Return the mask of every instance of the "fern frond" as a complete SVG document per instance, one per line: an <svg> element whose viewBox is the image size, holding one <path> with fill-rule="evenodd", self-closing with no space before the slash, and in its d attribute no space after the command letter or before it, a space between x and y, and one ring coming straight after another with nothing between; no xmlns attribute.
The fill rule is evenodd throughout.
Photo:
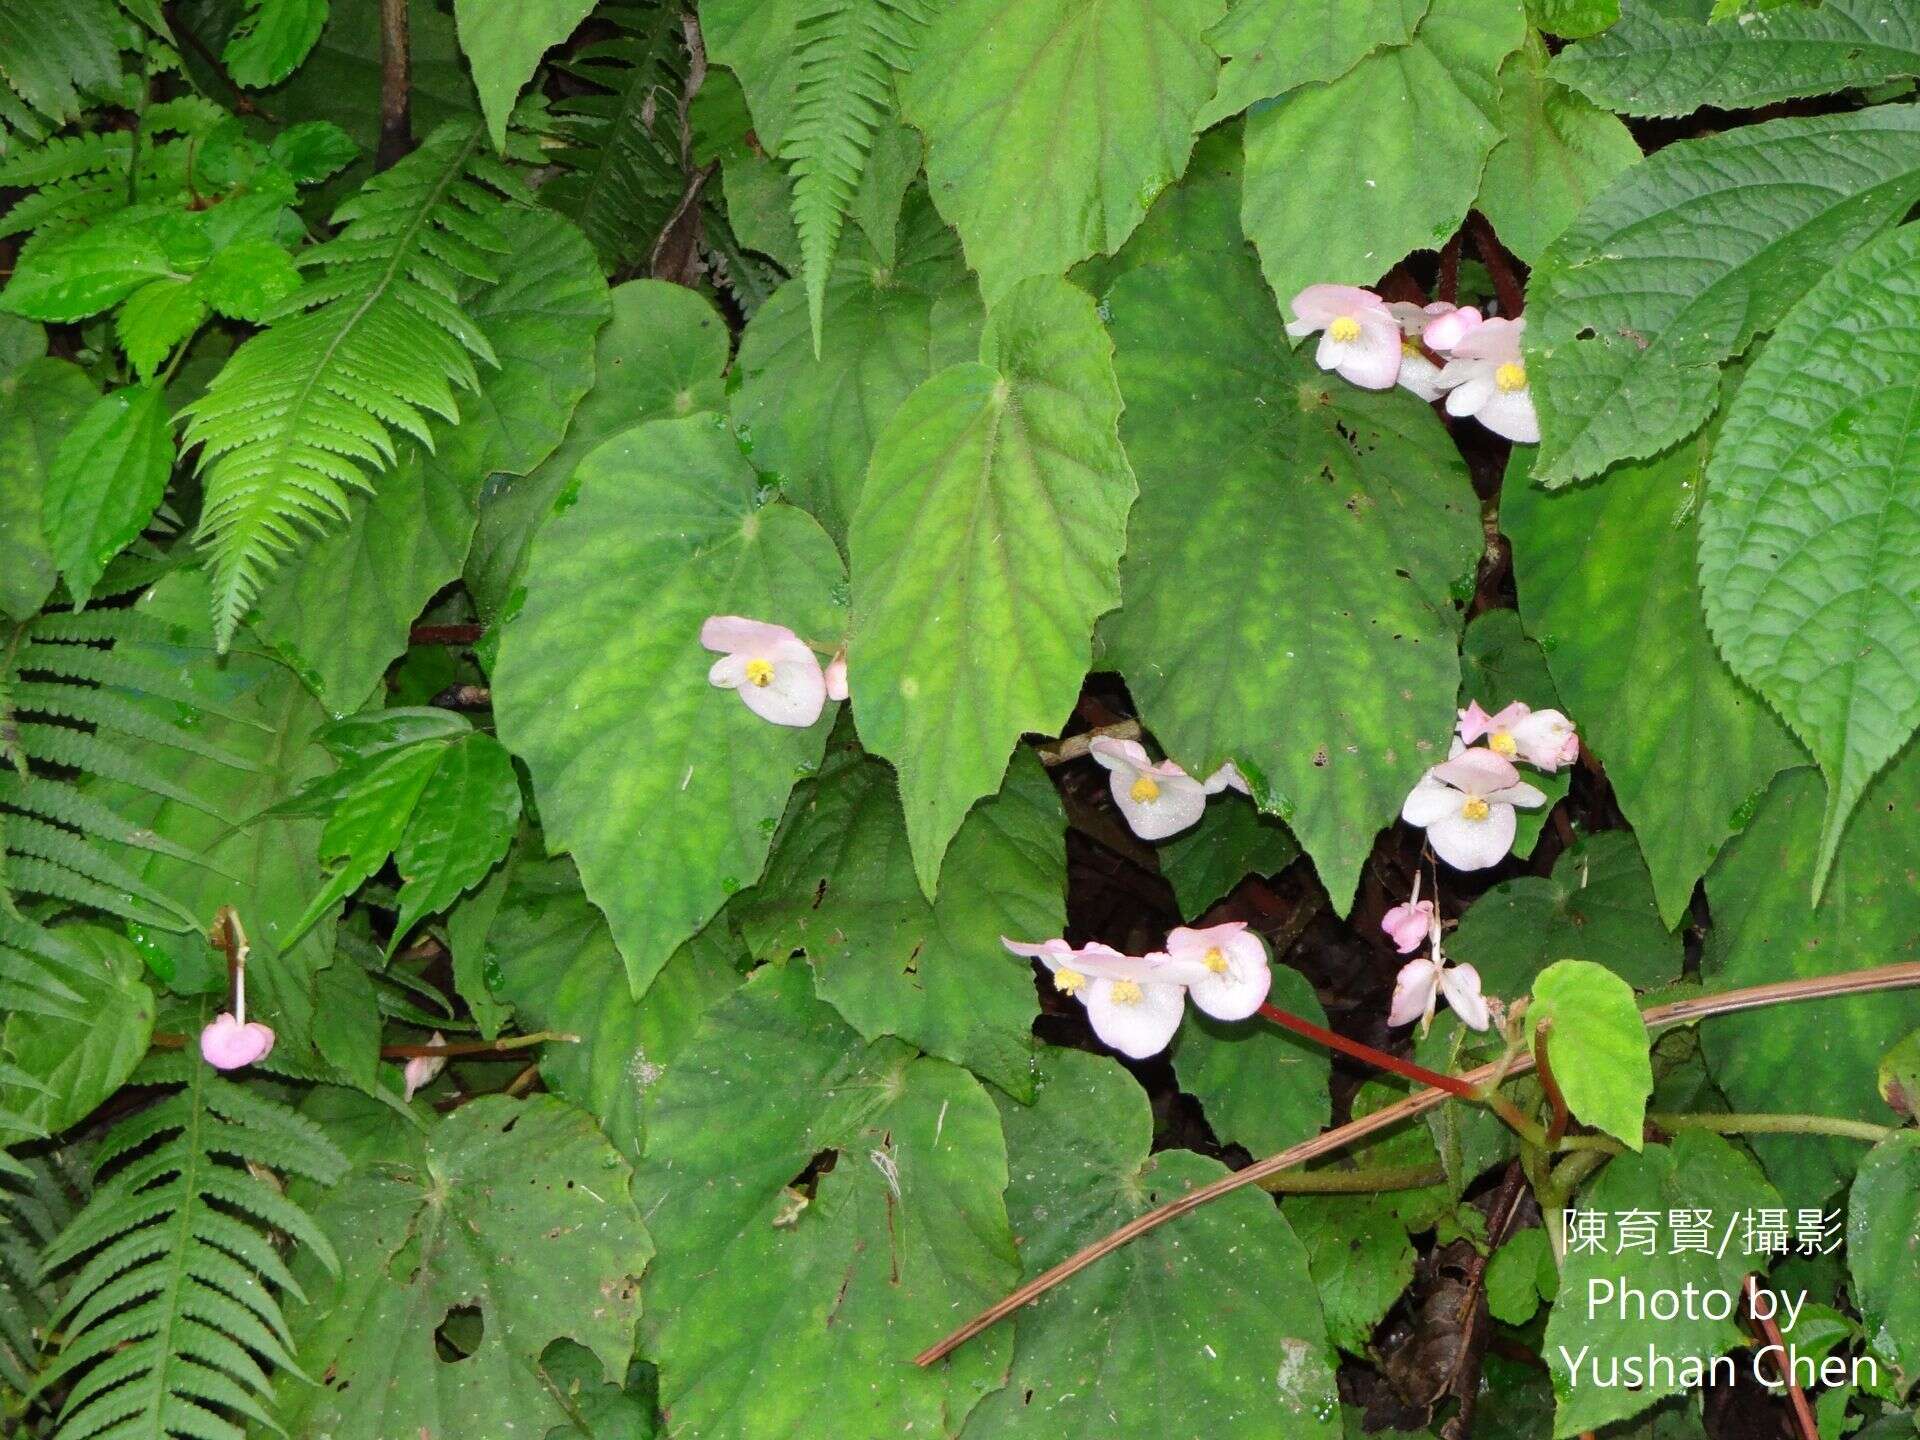
<svg viewBox="0 0 1920 1440"><path fill-rule="evenodd" d="M265 582L289 550L332 522L346 519L351 491L372 489L371 476L392 463L396 430L430 445L429 416L458 420L456 391L477 386L476 362L496 364L489 342L455 300L463 281L494 279L493 258L509 248L494 221L505 203L525 198L512 173L487 153L479 125L451 121L395 167L371 179L334 217L345 226L339 236L302 257L316 272L288 303L281 319L240 346L200 399L187 408L186 445L198 445L206 495L198 537L211 555L215 640L223 652Z"/></svg>
<svg viewBox="0 0 1920 1440"><path fill-rule="evenodd" d="M21 1398L30 1387L40 1336L58 1299L58 1290L40 1276L39 1254L69 1222L86 1195L86 1176L75 1148L15 1162L9 1174L0 1175L0 1390ZM0 1410L11 1413L17 1406L0 1403Z"/></svg>
<svg viewBox="0 0 1920 1440"><path fill-rule="evenodd" d="M180 684L177 669L161 662L167 652L151 644L122 646L122 641L153 640L165 627L139 610L97 608L82 614L45 614L0 633L0 750L7 762L0 772L0 907L9 904L12 891L36 894L171 930L192 929L194 916L137 876L110 848L124 846L199 861L72 782L75 774L104 777L203 811L208 802L171 782L138 757L167 746L243 770L250 765L202 736L197 725L208 708ZM171 702L173 713L128 698L135 690Z"/></svg>
<svg viewBox="0 0 1920 1440"><path fill-rule="evenodd" d="M913 67L922 31L931 17L929 0L820 0L796 26L796 83L793 116L781 149L792 163L794 219L799 238L816 355L820 350L825 290L841 231L865 170L876 131L894 108L894 74Z"/></svg>
<svg viewBox="0 0 1920 1440"><path fill-rule="evenodd" d="M22 141L41 141L62 123L77 117L85 94L110 85L120 74L119 52L125 25L111 0L74 0L51 6L43 0L0 0L0 77L12 102L0 117L0 154L10 153Z"/></svg>
<svg viewBox="0 0 1920 1440"><path fill-rule="evenodd" d="M557 66L592 89L554 101L549 112L560 144L549 155L559 172L541 188L540 199L574 221L593 244L603 266L611 273L646 259L685 190L674 123L685 70L678 8L669 5L648 10L604 6L595 17L614 23L622 32L614 38L580 48Z"/></svg>
<svg viewBox="0 0 1920 1440"><path fill-rule="evenodd" d="M229 117L220 106L195 95L153 104L141 114L138 132L115 130L55 136L40 145L17 150L0 163L0 187L29 190L0 219L0 237L91 222L126 207L130 191L142 201L187 201L192 195L189 179L198 141Z"/></svg>
<svg viewBox="0 0 1920 1440"><path fill-rule="evenodd" d="M250 1167L289 1173L330 1185L344 1173L347 1161L321 1129L295 1111L220 1078L196 1056L182 1053L148 1059L134 1082L177 1087L172 1094L117 1126L99 1147L93 1198L43 1251L42 1277L74 1272L48 1323L62 1330L62 1343L34 1381L35 1394L71 1380L52 1440L134 1435L154 1440L240 1439L247 1420L271 1428L269 1366L295 1370L290 1337L271 1287L290 1288L291 1278L264 1231L279 1230L310 1249L327 1269L337 1271L338 1261L319 1227Z"/></svg>

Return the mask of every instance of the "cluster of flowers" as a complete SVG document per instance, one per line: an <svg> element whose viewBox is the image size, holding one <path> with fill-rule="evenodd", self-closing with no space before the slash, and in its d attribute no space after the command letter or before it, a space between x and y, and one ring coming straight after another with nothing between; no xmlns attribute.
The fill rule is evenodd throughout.
<svg viewBox="0 0 1920 1440"><path fill-rule="evenodd" d="M1449 759L1430 768L1414 786L1403 805L1402 820L1424 829L1436 855L1457 870L1470 871L1494 866L1509 852L1516 832L1515 807L1534 808L1547 799L1538 788L1521 780L1513 761L1515 757L1548 774L1579 759L1579 739L1570 721L1558 710L1535 711L1518 700L1491 716L1475 702L1461 712ZM1484 737L1485 746L1473 745Z"/></svg>
<svg viewBox="0 0 1920 1440"><path fill-rule="evenodd" d="M1520 346L1525 319L1487 318L1474 309L1436 301L1423 307L1406 302L1389 303L1371 291L1351 286L1322 284L1305 287L1290 303L1296 319L1285 327L1293 339L1320 332L1315 363L1366 389L1389 389L1397 383L1429 403L1444 396L1448 415L1474 418L1493 432L1516 442L1538 443L1539 427ZM1430 355L1443 356L1444 364L1436 365Z"/></svg>
<svg viewBox="0 0 1920 1440"><path fill-rule="evenodd" d="M1002 944L1015 955L1039 959L1052 974L1055 989L1082 1002L1097 1038L1135 1060L1162 1051L1179 1028L1189 994L1201 1012L1220 1020L1242 1020L1254 1014L1265 1000L1271 984L1270 957L1264 941L1241 921L1202 928L1177 928L1168 935L1164 950L1134 957L1097 942L1077 949L1058 937L1034 945L1002 937Z"/></svg>
<svg viewBox="0 0 1920 1440"><path fill-rule="evenodd" d="M699 638L704 648L722 655L709 669L709 682L716 687L736 691L753 714L778 725L805 728L816 722L827 700L848 699L845 647L823 668L813 648L787 627L742 617L715 615L704 621Z"/></svg>
<svg viewBox="0 0 1920 1440"><path fill-rule="evenodd" d="M1449 760L1426 771L1403 805L1402 819L1423 828L1436 855L1458 870L1476 870L1494 865L1510 851L1516 829L1515 806L1533 808L1546 800L1539 788L1520 780L1515 757L1549 774L1578 760L1580 742L1570 721L1558 710L1535 711L1518 701L1490 715L1475 701L1461 711ZM1443 996L1465 1025L1483 1031L1490 1022L1490 1002L1483 995L1476 967L1451 964L1441 948L1443 923L1432 900L1421 899L1418 875L1411 899L1388 910L1380 925L1405 956L1427 947L1429 954L1408 962L1397 974L1388 1024L1431 1023L1438 999Z"/></svg>

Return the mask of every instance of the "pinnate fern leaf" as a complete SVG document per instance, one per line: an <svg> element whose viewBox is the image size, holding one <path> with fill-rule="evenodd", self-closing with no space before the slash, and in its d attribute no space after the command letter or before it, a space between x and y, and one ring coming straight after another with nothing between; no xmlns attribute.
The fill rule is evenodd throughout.
<svg viewBox="0 0 1920 1440"><path fill-rule="evenodd" d="M175 670L150 658L151 647L121 647L119 641L153 637L164 627L140 611L116 607L75 614L49 613L12 627L0 627L0 906L10 905L12 892L35 894L175 931L193 928L194 916L121 863L110 847L127 846L193 862L198 858L145 827L136 825L71 781L71 772L102 776L201 809L206 803L157 774L140 758L158 744L244 768L246 762L204 739L195 726L206 705L183 686ZM127 699L129 691L152 695L178 708L177 719ZM0 1008L5 1008L5 966L0 963ZM7 937L0 933L0 962Z"/></svg>
<svg viewBox="0 0 1920 1440"><path fill-rule="evenodd" d="M281 1172L332 1185L346 1172L346 1158L318 1126L289 1108L219 1076L190 1051L149 1058L134 1082L169 1087L169 1094L113 1128L96 1152L94 1196L43 1253L42 1276L65 1278L66 1291L50 1323L63 1337L36 1379L36 1392L69 1384L53 1440L242 1440L246 1421L276 1429L266 1407L271 1395L268 1366L297 1371L275 1291L301 1294L270 1236L278 1230L336 1273L338 1262L324 1232L259 1171Z"/></svg>
<svg viewBox="0 0 1920 1440"><path fill-rule="evenodd" d="M558 172L540 189L540 198L579 225L608 271L624 269L646 259L684 192L675 111L685 72L679 12L670 6L645 11L627 6L605 6L596 17L618 28L613 37L580 47L557 66L590 88L554 100L550 120L560 147L548 153Z"/></svg>
<svg viewBox="0 0 1920 1440"><path fill-rule="evenodd" d="M189 410L185 443L198 446L206 496L198 535L211 557L215 640L224 651L265 582L289 550L330 524L346 520L352 490L372 490L372 476L393 463L397 430L432 448L429 417L458 420L457 390L477 386L475 363L497 364L485 334L463 312L456 297L462 282L496 280L495 257L509 248L495 221L504 205L527 199L513 174L485 150L479 125L450 121L391 170L373 178L335 214L340 234L302 257L311 274L271 326L243 344Z"/></svg>
<svg viewBox="0 0 1920 1440"><path fill-rule="evenodd" d="M799 238L816 355L820 347L826 285L843 226L867 165L875 133L895 108L894 75L912 68L921 32L932 15L929 0L820 0L796 27L796 84L793 117L781 149L792 162L794 219Z"/></svg>

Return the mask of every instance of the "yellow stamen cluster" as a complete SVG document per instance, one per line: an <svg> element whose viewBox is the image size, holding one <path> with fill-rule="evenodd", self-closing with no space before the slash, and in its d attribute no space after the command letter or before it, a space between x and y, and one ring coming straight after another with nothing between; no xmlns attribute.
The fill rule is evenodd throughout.
<svg viewBox="0 0 1920 1440"><path fill-rule="evenodd" d="M775 672L772 664L764 659L756 658L748 661L745 670L746 680L756 687L764 688L773 680Z"/></svg>
<svg viewBox="0 0 1920 1440"><path fill-rule="evenodd" d="M1499 366L1495 372L1494 381L1497 388L1504 393L1515 393L1526 388L1528 384L1527 372L1523 366L1517 363L1507 362Z"/></svg>
<svg viewBox="0 0 1920 1440"><path fill-rule="evenodd" d="M1057 991L1070 996L1076 995L1087 984L1087 977L1077 971L1067 967L1062 967L1054 971L1053 982Z"/></svg>
<svg viewBox="0 0 1920 1440"><path fill-rule="evenodd" d="M1511 734L1505 731L1495 731L1488 737L1488 748L1502 757L1511 758L1517 753L1517 746Z"/></svg>
<svg viewBox="0 0 1920 1440"><path fill-rule="evenodd" d="M1208 971L1216 975L1225 974L1228 969L1228 963L1221 949L1216 946L1208 949L1203 957L1203 963Z"/></svg>
<svg viewBox="0 0 1920 1440"><path fill-rule="evenodd" d="M1340 316L1333 320L1328 328L1328 334L1336 342L1349 343L1359 339L1362 332L1359 322L1348 316Z"/></svg>
<svg viewBox="0 0 1920 1440"><path fill-rule="evenodd" d="M1150 776L1143 774L1135 779L1130 789L1130 796L1137 803L1148 803L1157 799L1162 791L1157 781Z"/></svg>
<svg viewBox="0 0 1920 1440"><path fill-rule="evenodd" d="M1116 1003L1124 1005L1137 1005L1144 999L1144 992L1138 983L1129 979L1122 979L1112 982L1111 997Z"/></svg>
<svg viewBox="0 0 1920 1440"><path fill-rule="evenodd" d="M1478 796L1468 796L1461 810L1462 817L1471 821L1483 821L1490 815L1490 806L1486 800Z"/></svg>

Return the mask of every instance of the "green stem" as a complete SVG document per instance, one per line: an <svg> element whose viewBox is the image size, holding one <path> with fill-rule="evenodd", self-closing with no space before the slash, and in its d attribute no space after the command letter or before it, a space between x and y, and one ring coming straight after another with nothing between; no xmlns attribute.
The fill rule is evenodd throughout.
<svg viewBox="0 0 1920 1440"><path fill-rule="evenodd" d="M1266 1177L1260 1181L1261 1187L1271 1193L1294 1194L1361 1194L1426 1188L1446 1180L1444 1168L1438 1165L1366 1169L1336 1169L1288 1171Z"/></svg>
<svg viewBox="0 0 1920 1440"><path fill-rule="evenodd" d="M1668 1132L1691 1129L1727 1134L1794 1134L1832 1136L1876 1144L1897 1134L1896 1127L1813 1114L1787 1113L1737 1113L1703 1114L1648 1114L1647 1121Z"/></svg>

